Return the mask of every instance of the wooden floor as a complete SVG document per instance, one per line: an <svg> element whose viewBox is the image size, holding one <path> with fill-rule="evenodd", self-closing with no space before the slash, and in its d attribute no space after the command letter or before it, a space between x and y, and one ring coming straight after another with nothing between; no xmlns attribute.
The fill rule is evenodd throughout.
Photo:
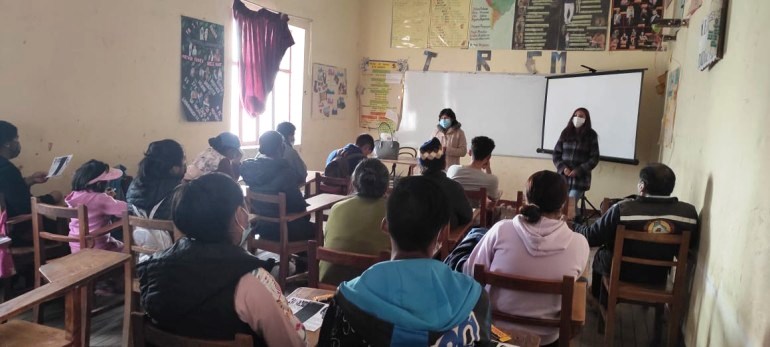
<svg viewBox="0 0 770 347"><path fill-rule="evenodd" d="M617 329L615 335L615 346L642 347L651 347L654 314L652 309L648 310L634 305L619 305L618 310L618 316ZM120 346L122 330L122 321L123 307L119 306L93 318L92 327L91 346ZM599 321L599 313L589 310L587 314L587 323L580 335L573 340L572 346L590 347L603 345L603 335L598 334L597 325ZM63 300L58 302L54 302L48 305L45 311L46 325L62 327L63 321ZM22 319L30 319L32 313L27 313L21 316Z"/></svg>

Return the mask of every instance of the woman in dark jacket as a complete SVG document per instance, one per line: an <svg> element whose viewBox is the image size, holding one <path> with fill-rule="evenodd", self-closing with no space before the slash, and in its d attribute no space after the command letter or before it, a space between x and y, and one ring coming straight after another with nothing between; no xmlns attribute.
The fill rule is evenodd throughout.
<svg viewBox="0 0 770 347"><path fill-rule="evenodd" d="M581 198L585 192L589 190L591 185L591 172L597 165L599 161L599 152L598 135L592 128L591 120L589 111L584 108L579 108L574 111L567 125L561 134L554 149L553 160L557 173L563 175L568 183L569 197L576 200Z"/></svg>
<svg viewBox="0 0 770 347"><path fill-rule="evenodd" d="M174 140L167 139L153 142L152 141L139 164L138 174L129 187L126 197L128 203L133 205L150 216L157 205L156 213L151 218L167 220L171 219L171 197L174 190L181 182L185 172L185 156L182 146Z"/></svg>
<svg viewBox="0 0 770 347"><path fill-rule="evenodd" d="M294 170L283 157L284 149L284 137L276 131L268 131L259 138L259 155L255 158L244 161L241 166L241 176L251 191L263 194L273 194L284 193L286 197L286 213L290 214L306 211L307 204L296 183L298 179ZM288 222L288 232L290 241L314 239L315 235L309 216ZM258 222L254 227L255 234L259 234L262 239L279 241L280 231L278 223ZM251 207L260 214L271 217L278 217L278 205L259 203Z"/></svg>
<svg viewBox="0 0 770 347"><path fill-rule="evenodd" d="M450 225L452 228L469 223L473 217L473 212L469 201L465 195L464 188L457 182L447 177L444 170L446 163L446 154L439 139L434 138L422 145L419 150L419 162L422 168L422 175L439 184L449 200L451 209L450 220Z"/></svg>

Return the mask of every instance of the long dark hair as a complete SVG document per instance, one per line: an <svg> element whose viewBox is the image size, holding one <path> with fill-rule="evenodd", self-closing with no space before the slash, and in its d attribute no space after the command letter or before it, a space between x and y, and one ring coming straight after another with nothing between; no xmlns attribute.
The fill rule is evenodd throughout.
<svg viewBox="0 0 770 347"><path fill-rule="evenodd" d="M88 191L100 193L105 192L107 187L107 181L101 181L91 184L87 183L98 177L110 169L109 165L100 161L92 159L85 163L77 169L73 177L72 183L71 185L72 191Z"/></svg>
<svg viewBox="0 0 770 347"><path fill-rule="evenodd" d="M589 136L596 136L596 132L592 129L592 125L590 113L586 108L580 107L573 111L573 112L569 119L567 126L563 130L560 136L561 140L581 140L585 139ZM574 125L572 121L573 117L579 111L583 111L586 116L585 118L586 120L583 126L578 129Z"/></svg>
<svg viewBox="0 0 770 347"><path fill-rule="evenodd" d="M140 162L137 177L139 179L147 177L151 179L172 177L171 171L174 166L184 166L184 152L182 146L176 141L169 139L152 142L144 154L144 158Z"/></svg>
<svg viewBox="0 0 770 347"><path fill-rule="evenodd" d="M527 204L520 209L520 214L523 215L527 222L532 223L538 222L541 218L542 213L550 213L560 210L566 200L568 195L566 182L560 175L553 171L543 170L533 174L528 178L526 190Z"/></svg>

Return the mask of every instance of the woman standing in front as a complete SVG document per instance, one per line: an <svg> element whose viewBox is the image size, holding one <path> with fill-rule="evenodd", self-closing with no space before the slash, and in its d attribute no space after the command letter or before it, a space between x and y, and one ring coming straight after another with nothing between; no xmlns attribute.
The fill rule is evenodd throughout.
<svg viewBox="0 0 770 347"><path fill-rule="evenodd" d="M446 160L446 169L451 165L460 165L460 158L467 155L467 141L464 132L461 128L461 124L457 120L454 111L450 108L444 108L439 115L439 123L433 137L438 138L443 148Z"/></svg>
<svg viewBox="0 0 770 347"><path fill-rule="evenodd" d="M598 165L600 153L599 153L598 134L593 130L589 111L585 108L578 108L573 113L570 120L558 139L553 152L553 162L556 167L557 172L565 177L568 185L570 202L579 200L591 187L591 171ZM580 212L576 207L576 218L580 216Z"/></svg>

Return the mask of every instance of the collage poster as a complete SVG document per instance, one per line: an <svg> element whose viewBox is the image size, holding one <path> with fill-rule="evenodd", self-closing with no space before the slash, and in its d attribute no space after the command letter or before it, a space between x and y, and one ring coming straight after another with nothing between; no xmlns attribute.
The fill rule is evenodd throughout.
<svg viewBox="0 0 770 347"><path fill-rule="evenodd" d="M364 61L361 77L361 88L359 88L359 123L360 127L371 129L379 128L383 123L387 123L393 131L397 130L400 124L402 107L404 74L407 69L405 62L374 60Z"/></svg>
<svg viewBox="0 0 770 347"><path fill-rule="evenodd" d="M514 9L515 0L473 0L471 4L471 9L469 31L469 48L496 49L511 49L513 35Z"/></svg>
<svg viewBox="0 0 770 347"><path fill-rule="evenodd" d="M663 0L613 0L613 6L611 19L610 42L610 50L663 50L662 39L662 35L660 32L656 33L652 30L652 22L662 17L663 13Z"/></svg>
<svg viewBox="0 0 770 347"><path fill-rule="evenodd" d="M312 86L313 90L312 99L312 117L323 118L336 117L340 116L341 111L345 109L347 105L347 87L348 89L346 69L323 64L313 63L313 75Z"/></svg>
<svg viewBox="0 0 770 347"><path fill-rule="evenodd" d="M224 26L196 19L182 16L181 24L181 101L186 120L196 122L222 121L224 90L224 73L223 69L224 53Z"/></svg>
<svg viewBox="0 0 770 347"><path fill-rule="evenodd" d="M600 51L605 49L609 10L611 0L553 0L549 1L537 0L517 0L514 27L513 49L530 50L580 50L584 51L595 50Z"/></svg>

